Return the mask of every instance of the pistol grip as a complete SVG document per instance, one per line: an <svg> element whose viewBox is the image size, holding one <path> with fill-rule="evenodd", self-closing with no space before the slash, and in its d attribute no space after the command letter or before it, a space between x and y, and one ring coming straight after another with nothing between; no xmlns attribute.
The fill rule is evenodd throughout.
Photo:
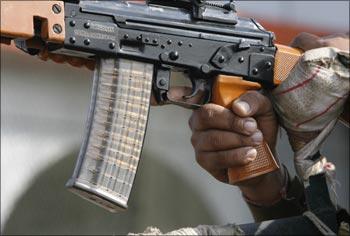
<svg viewBox="0 0 350 236"><path fill-rule="evenodd" d="M262 142L264 143L255 147L257 151L257 156L255 160L246 165L232 168L228 169L228 175L229 183L235 184L241 181L245 180L265 174L270 172L279 168L266 142ZM247 91L252 90L257 90L261 88L260 84L254 82L244 81L241 77L219 75L216 79L214 83L213 90L212 94L213 94L212 102L225 107L231 109L232 102L241 95Z"/></svg>

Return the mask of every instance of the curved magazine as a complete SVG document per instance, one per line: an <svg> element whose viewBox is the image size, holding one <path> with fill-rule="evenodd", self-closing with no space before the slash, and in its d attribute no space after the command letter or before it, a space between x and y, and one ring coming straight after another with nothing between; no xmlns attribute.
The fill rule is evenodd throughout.
<svg viewBox="0 0 350 236"><path fill-rule="evenodd" d="M71 190L82 197L99 205L113 212L122 209L126 209L128 200L136 173L140 157L145 134L149 111L153 72L153 65L124 59L100 59L97 64L94 75L93 88L88 118L83 142L75 168L73 175L66 185Z"/></svg>

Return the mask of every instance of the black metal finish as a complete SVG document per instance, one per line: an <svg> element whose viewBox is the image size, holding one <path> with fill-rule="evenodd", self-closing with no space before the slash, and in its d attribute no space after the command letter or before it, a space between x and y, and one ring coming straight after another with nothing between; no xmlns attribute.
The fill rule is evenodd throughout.
<svg viewBox="0 0 350 236"><path fill-rule="evenodd" d="M316 214L318 218L324 222L333 232L338 232L337 224L336 211L335 207L331 201L328 190L326 176L324 173L316 175L309 177L309 186L305 188L305 194L308 210L309 210Z"/></svg>
<svg viewBox="0 0 350 236"><path fill-rule="evenodd" d="M305 191L306 203L308 210L314 214L330 229L337 235L339 226L337 223L337 218L339 223L344 220L349 219L346 215L346 212L340 212L337 217L336 211L336 210L331 201L329 195L325 174L318 174L309 178L309 184ZM303 215L272 220L263 222L240 225L240 227L246 235L321 235L325 235L323 231L322 233L309 218Z"/></svg>
<svg viewBox="0 0 350 236"><path fill-rule="evenodd" d="M170 68L159 66L155 66L154 70L154 75L153 90L154 96L156 100L159 104L162 104L166 102L167 98L167 93L170 88L170 80L171 72Z"/></svg>
<svg viewBox="0 0 350 236"><path fill-rule="evenodd" d="M233 1L173 0L149 0L148 4L132 3L124 1L81 1L77 3L65 3L65 13L66 37L64 47L59 48L51 46L50 48L57 53L81 57L119 57L154 63L156 68L180 68L196 75L193 91L197 91L199 86L211 83L212 78L219 74L240 76L247 80L259 82L266 87L273 87L273 77L274 57L276 49L273 44L274 35L264 29L252 19L237 17ZM163 91L159 88L154 91L161 102L166 102ZM55 32L60 30L56 27Z"/></svg>

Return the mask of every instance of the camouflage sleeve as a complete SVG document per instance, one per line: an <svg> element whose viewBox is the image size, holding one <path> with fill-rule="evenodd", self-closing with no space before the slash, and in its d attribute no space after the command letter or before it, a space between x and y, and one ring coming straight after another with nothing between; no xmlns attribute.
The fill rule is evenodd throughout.
<svg viewBox="0 0 350 236"><path fill-rule="evenodd" d="M276 203L272 205L267 207L263 206L259 206L249 201L246 201L255 221L258 222L274 219L276 219L300 215L306 210L306 207L304 193L304 189L302 184L296 176L292 181L289 174L286 168L285 168L287 175L287 184L285 193L281 200Z"/></svg>

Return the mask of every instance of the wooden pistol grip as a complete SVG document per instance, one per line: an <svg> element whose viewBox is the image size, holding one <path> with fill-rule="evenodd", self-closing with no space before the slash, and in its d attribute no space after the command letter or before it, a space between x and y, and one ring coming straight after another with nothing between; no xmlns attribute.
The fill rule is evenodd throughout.
<svg viewBox="0 0 350 236"><path fill-rule="evenodd" d="M279 168L279 167L269 147L265 141L263 144L256 146L257 152L257 156L255 160L244 166L231 168L228 171L229 183L233 184L274 171ZM214 82L212 94L213 94L212 102L230 109L233 101L248 90L257 90L261 88L260 83L245 81L240 77L219 75ZM303 53L301 50L282 45L276 44L277 50L275 56L274 76L273 80L275 85L278 85L285 80Z"/></svg>
<svg viewBox="0 0 350 236"><path fill-rule="evenodd" d="M245 180L265 174L270 172L279 168L266 142L262 142L264 143L255 147L257 151L257 156L255 160L246 165L232 168L228 169L228 178L230 184L235 184L241 181ZM219 75L216 79L214 83L212 94L213 94L212 102L230 109L234 100L244 93L249 90L257 90L261 88L260 84L254 82L244 81L241 77Z"/></svg>

